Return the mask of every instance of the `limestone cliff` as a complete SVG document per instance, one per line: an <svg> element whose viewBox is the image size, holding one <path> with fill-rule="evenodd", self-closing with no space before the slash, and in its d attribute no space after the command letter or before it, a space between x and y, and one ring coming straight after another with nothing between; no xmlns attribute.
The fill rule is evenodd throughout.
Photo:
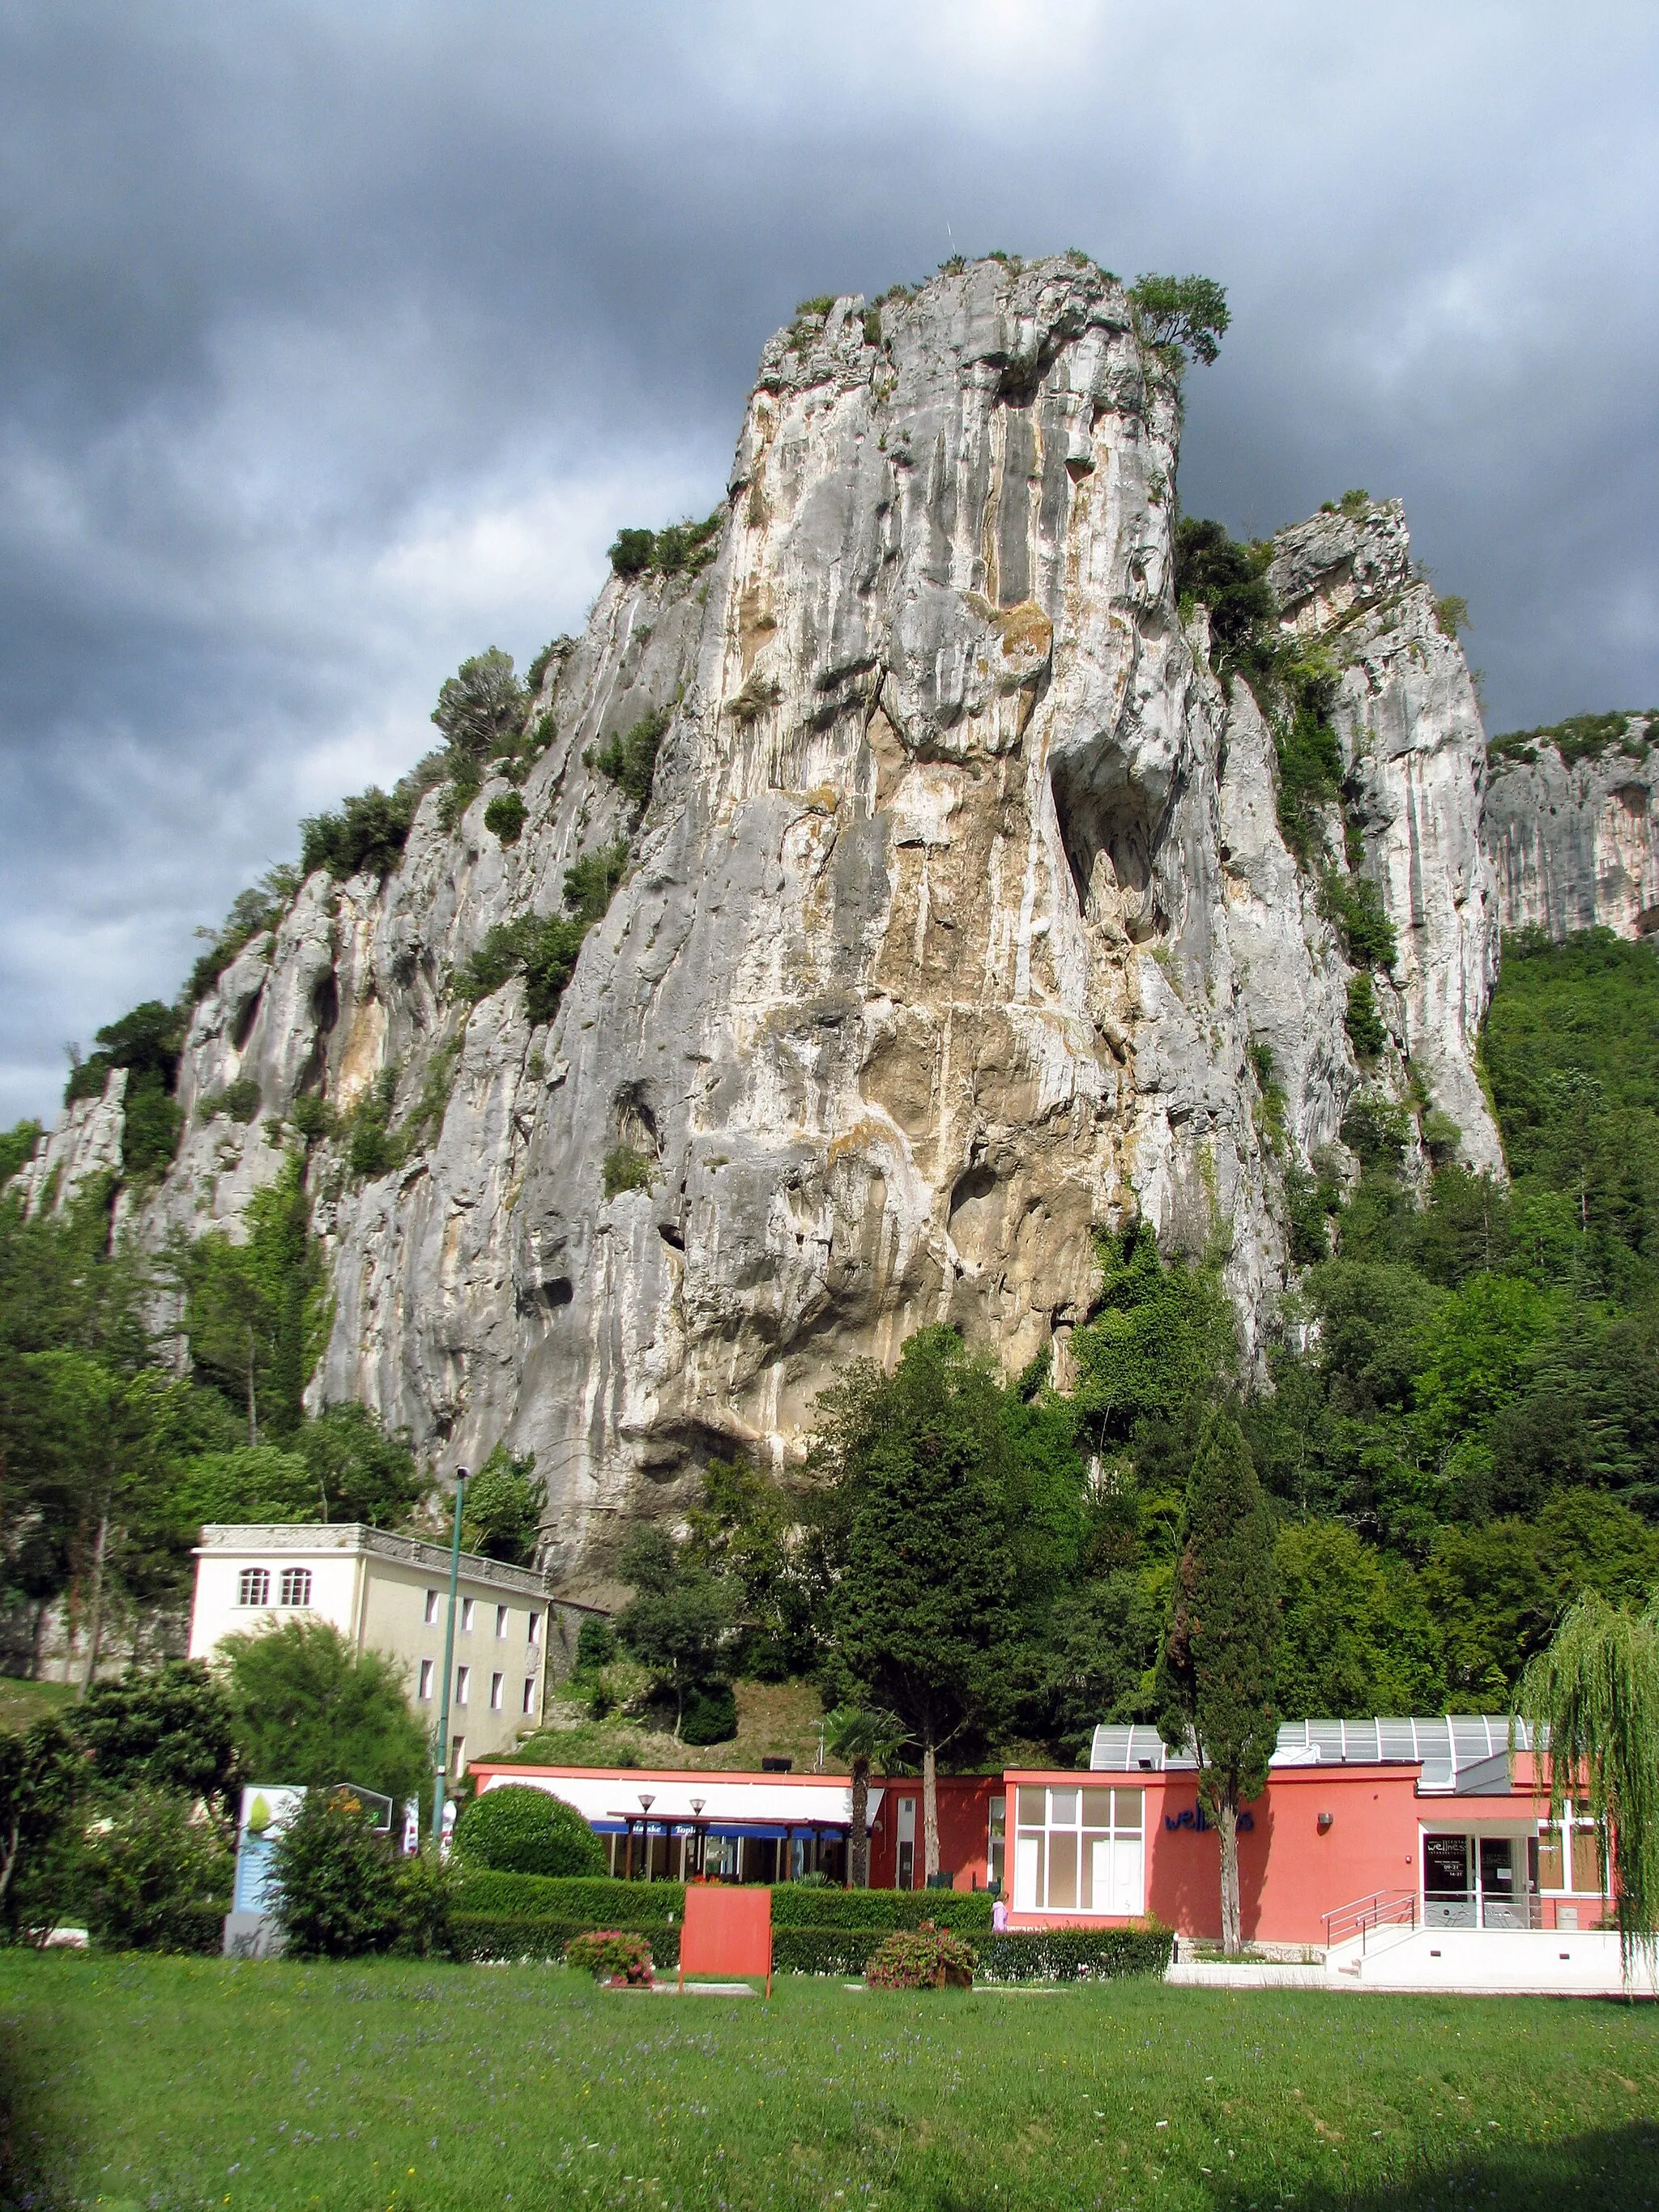
<svg viewBox="0 0 1659 2212"><path fill-rule="evenodd" d="M1413 568L1398 505L1320 516L1279 540L1271 577L1288 626L1335 670L1346 805L1330 837L1379 888L1400 951L1379 1004L1393 1042L1363 1076L1344 1029L1350 972L1318 885L1279 833L1273 736L1245 684L1217 682L1201 608L1182 625L1170 576L1181 392L1169 362L1141 343L1116 280L1071 259L972 265L878 306L846 298L770 341L742 425L718 556L699 577L611 577L581 641L553 658L535 708L556 734L522 787L529 818L511 846L485 829L488 783L450 832L430 792L387 878L313 877L272 936L248 946L194 1013L179 1085L187 1133L143 1231L234 1222L293 1147L295 1100L313 1094L345 1112L390 1068L409 1152L395 1173L356 1179L339 1139L314 1145L307 1170L333 1275L333 1328L314 1395L364 1399L449 1468L507 1438L548 1480L547 1561L579 1586L601 1571L618 1516L677 1510L706 1457L742 1447L786 1460L835 1365L946 1319L1014 1370L1065 1349L1095 1290L1095 1236L1138 1208L1170 1247L1220 1249L1249 1353L1286 1277L1283 1171L1333 1143L1361 1083L1437 1105L1475 1165L1501 1164L1471 1056L1497 954L1497 908L1480 840L1486 744L1467 667ZM548 1024L532 1023L520 979L467 1008L452 981L495 922L559 910L566 870L623 836L631 864ZM643 820L599 763L606 743L656 710L669 716ZM252 1122L203 1118L204 1098L252 1078L262 1101ZM646 1188L618 1188L606 1159L644 1158Z"/></svg>
<svg viewBox="0 0 1659 2212"><path fill-rule="evenodd" d="M1630 938L1659 931L1659 759L1651 748L1659 717L1639 715L1594 717L1601 742L1577 757L1571 738L1582 733L1569 724L1561 732L1528 733L1538 741L1498 747L1486 811L1483 840L1493 870L1504 929L1540 927L1556 938L1599 923Z"/></svg>

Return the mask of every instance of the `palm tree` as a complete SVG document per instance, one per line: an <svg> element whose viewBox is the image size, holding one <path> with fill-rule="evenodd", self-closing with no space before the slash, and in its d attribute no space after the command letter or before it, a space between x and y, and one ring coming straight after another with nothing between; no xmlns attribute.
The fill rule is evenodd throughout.
<svg viewBox="0 0 1659 2212"><path fill-rule="evenodd" d="M856 1705L841 1705L826 1716L825 1747L837 1757L848 1759L850 1767L851 1807L848 1850L848 1886L855 1889L868 1887L867 1801L871 1769L887 1765L908 1737L902 1721L890 1711Z"/></svg>
<svg viewBox="0 0 1659 2212"><path fill-rule="evenodd" d="M1566 1799L1588 1808L1595 1821L1603 1884L1612 1860L1622 1957L1627 1971L1638 1949L1651 1954L1659 1944L1659 1592L1641 1615L1621 1610L1592 1592L1581 1597L1565 1614L1550 1644L1530 1661L1516 1689L1510 1747L1522 1724L1529 1730L1538 1773L1548 1780L1552 1821L1559 1821Z"/></svg>

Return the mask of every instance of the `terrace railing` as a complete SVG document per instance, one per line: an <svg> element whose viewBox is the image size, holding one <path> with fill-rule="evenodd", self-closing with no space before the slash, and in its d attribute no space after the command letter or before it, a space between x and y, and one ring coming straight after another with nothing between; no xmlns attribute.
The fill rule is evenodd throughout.
<svg viewBox="0 0 1659 2212"><path fill-rule="evenodd" d="M1413 1890L1391 1889L1376 1893L1322 1915L1328 1949L1358 1939L1363 1956L1373 1933L1382 1927L1416 1929L1419 1910L1417 1893Z"/></svg>

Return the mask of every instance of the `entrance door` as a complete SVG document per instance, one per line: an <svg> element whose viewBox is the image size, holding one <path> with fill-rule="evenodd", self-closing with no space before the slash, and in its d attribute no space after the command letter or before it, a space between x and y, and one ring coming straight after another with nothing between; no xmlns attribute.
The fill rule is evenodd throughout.
<svg viewBox="0 0 1659 2212"><path fill-rule="evenodd" d="M1518 1888L1515 1876L1515 1855L1513 1839L1502 1837L1483 1837L1479 1839L1478 1850L1482 1926L1490 1929L1524 1928L1528 1923L1525 1893Z"/></svg>
<svg viewBox="0 0 1659 2212"><path fill-rule="evenodd" d="M902 1890L911 1890L915 1885L915 1801L911 1797L901 1797L898 1802L896 1827L896 1887Z"/></svg>
<svg viewBox="0 0 1659 2212"><path fill-rule="evenodd" d="M1424 1837L1424 1923L1429 1927L1474 1927L1477 1923L1477 1905L1474 1889L1468 1838L1462 1833L1427 1833Z"/></svg>

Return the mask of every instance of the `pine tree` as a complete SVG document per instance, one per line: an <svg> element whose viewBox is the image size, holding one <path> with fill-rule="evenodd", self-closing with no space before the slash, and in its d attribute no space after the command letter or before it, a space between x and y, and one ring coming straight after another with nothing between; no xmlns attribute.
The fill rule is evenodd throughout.
<svg viewBox="0 0 1659 2212"><path fill-rule="evenodd" d="M1158 1679L1164 1739L1175 1747L1191 1739L1198 1752L1200 1803L1221 1837L1223 1948L1235 1954L1242 1942L1237 1835L1239 1808L1264 1789L1277 1734L1272 1686L1279 1620L1273 1583L1273 1543L1271 1521L1243 1432L1229 1413L1212 1411L1202 1424L1188 1488L1182 1542Z"/></svg>

